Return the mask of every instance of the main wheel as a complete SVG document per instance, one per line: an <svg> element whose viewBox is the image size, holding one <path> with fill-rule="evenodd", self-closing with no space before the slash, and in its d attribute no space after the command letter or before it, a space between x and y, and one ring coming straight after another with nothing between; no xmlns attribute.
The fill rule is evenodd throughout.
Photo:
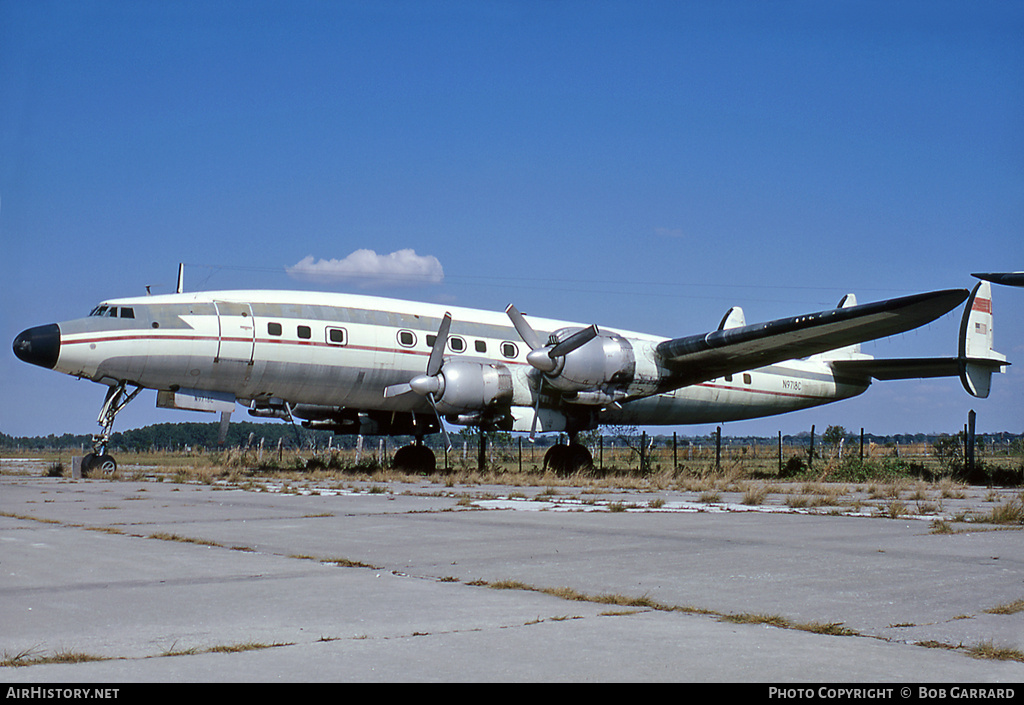
<svg viewBox="0 0 1024 705"><path fill-rule="evenodd" d="M407 445L399 449L395 454L393 461L393 465L396 469L412 472L434 473L436 469L436 460L433 452L428 447L421 445Z"/></svg>
<svg viewBox="0 0 1024 705"><path fill-rule="evenodd" d="M588 449L580 444L573 443L568 445L554 445L546 452L544 460L544 467L551 470L559 475L569 475L579 471L588 469L593 466L593 459Z"/></svg>

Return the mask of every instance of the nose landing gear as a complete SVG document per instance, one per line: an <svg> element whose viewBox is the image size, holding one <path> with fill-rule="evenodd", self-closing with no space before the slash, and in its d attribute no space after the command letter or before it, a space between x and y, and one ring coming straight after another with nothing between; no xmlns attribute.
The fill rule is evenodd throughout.
<svg viewBox="0 0 1024 705"><path fill-rule="evenodd" d="M101 432L92 438L92 452L82 458L82 470L83 474L93 470L97 470L108 475L113 474L117 468L116 460L106 452L115 418L117 414L140 393L144 387L137 387L131 394L126 393L127 382L122 381L109 389L97 420L101 427Z"/></svg>

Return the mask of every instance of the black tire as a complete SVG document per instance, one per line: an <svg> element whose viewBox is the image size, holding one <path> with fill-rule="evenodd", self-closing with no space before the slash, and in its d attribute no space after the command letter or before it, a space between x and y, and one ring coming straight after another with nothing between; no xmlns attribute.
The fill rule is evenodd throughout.
<svg viewBox="0 0 1024 705"><path fill-rule="evenodd" d="M117 464L113 456L106 454L89 453L83 457L81 467L82 476L86 476L93 472L105 475L111 475L115 473L117 469Z"/></svg>
<svg viewBox="0 0 1024 705"><path fill-rule="evenodd" d="M588 470L593 467L593 457L587 448L580 444L563 445L559 444L551 447L545 454L544 467L559 475L569 475L584 470Z"/></svg>
<svg viewBox="0 0 1024 705"><path fill-rule="evenodd" d="M418 445L407 445L399 449L395 454L392 464L395 469L411 472L433 474L436 470L436 460L433 451L426 446Z"/></svg>

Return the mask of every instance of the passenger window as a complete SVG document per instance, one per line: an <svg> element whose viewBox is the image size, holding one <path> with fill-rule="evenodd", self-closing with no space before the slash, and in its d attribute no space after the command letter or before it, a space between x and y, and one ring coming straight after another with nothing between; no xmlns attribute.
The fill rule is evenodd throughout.
<svg viewBox="0 0 1024 705"><path fill-rule="evenodd" d="M503 356L507 358L512 359L516 358L518 354L518 348L513 342L505 342L501 343L501 352Z"/></svg>
<svg viewBox="0 0 1024 705"><path fill-rule="evenodd" d="M347 345L347 333L345 329L339 328L327 328L327 339L330 344L339 345Z"/></svg>
<svg viewBox="0 0 1024 705"><path fill-rule="evenodd" d="M268 334L274 336L281 336L283 331L282 330L282 324L275 322L268 322Z"/></svg>
<svg viewBox="0 0 1024 705"><path fill-rule="evenodd" d="M449 345L452 351L458 353L464 352L466 349L466 343L464 339L456 336L449 338Z"/></svg>
<svg viewBox="0 0 1024 705"><path fill-rule="evenodd" d="M427 347L432 347L436 341L436 335L428 334L425 338Z"/></svg>
<svg viewBox="0 0 1024 705"><path fill-rule="evenodd" d="M475 340L475 348L476 352L481 353L486 353L487 349L486 342L481 340Z"/></svg>
<svg viewBox="0 0 1024 705"><path fill-rule="evenodd" d="M398 343L404 347L413 347L416 342L416 336L412 331L406 330L400 330L397 335Z"/></svg>
<svg viewBox="0 0 1024 705"><path fill-rule="evenodd" d="M309 326L299 325L297 331L299 339L307 339L307 340L311 338L311 329Z"/></svg>

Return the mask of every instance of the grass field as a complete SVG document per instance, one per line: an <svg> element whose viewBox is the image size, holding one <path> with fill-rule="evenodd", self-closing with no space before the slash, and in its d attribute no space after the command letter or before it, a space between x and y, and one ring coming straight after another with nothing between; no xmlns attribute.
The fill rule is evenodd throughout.
<svg viewBox="0 0 1024 705"><path fill-rule="evenodd" d="M682 505L727 511L756 508L812 513L853 514L895 519L906 518L931 519L935 533L955 532L958 523L989 524L1024 530L1024 497L1019 479L1024 457L1010 455L979 458L986 473L1012 479L1009 483L966 482L961 468L937 458L926 445L901 447L898 457L890 448L873 448L862 461L858 453L820 457L807 464L807 447L784 447L781 474L777 447L725 447L716 466L714 447L673 452L672 447L651 449L641 472L638 453L628 448L595 450L595 468L563 476L543 469L543 448L491 447L484 470L477 468L476 448L439 453L438 466L449 468L429 475L392 469L382 445L362 452L335 449L323 452L267 451L231 449L219 452L168 453L118 453L119 468L115 476L93 476L97 479L207 484L244 490L316 494L328 492L439 493L458 497L461 508L479 507L480 500L526 500L615 511L678 509ZM3 473L70 476L71 454L64 453L4 453Z"/></svg>

